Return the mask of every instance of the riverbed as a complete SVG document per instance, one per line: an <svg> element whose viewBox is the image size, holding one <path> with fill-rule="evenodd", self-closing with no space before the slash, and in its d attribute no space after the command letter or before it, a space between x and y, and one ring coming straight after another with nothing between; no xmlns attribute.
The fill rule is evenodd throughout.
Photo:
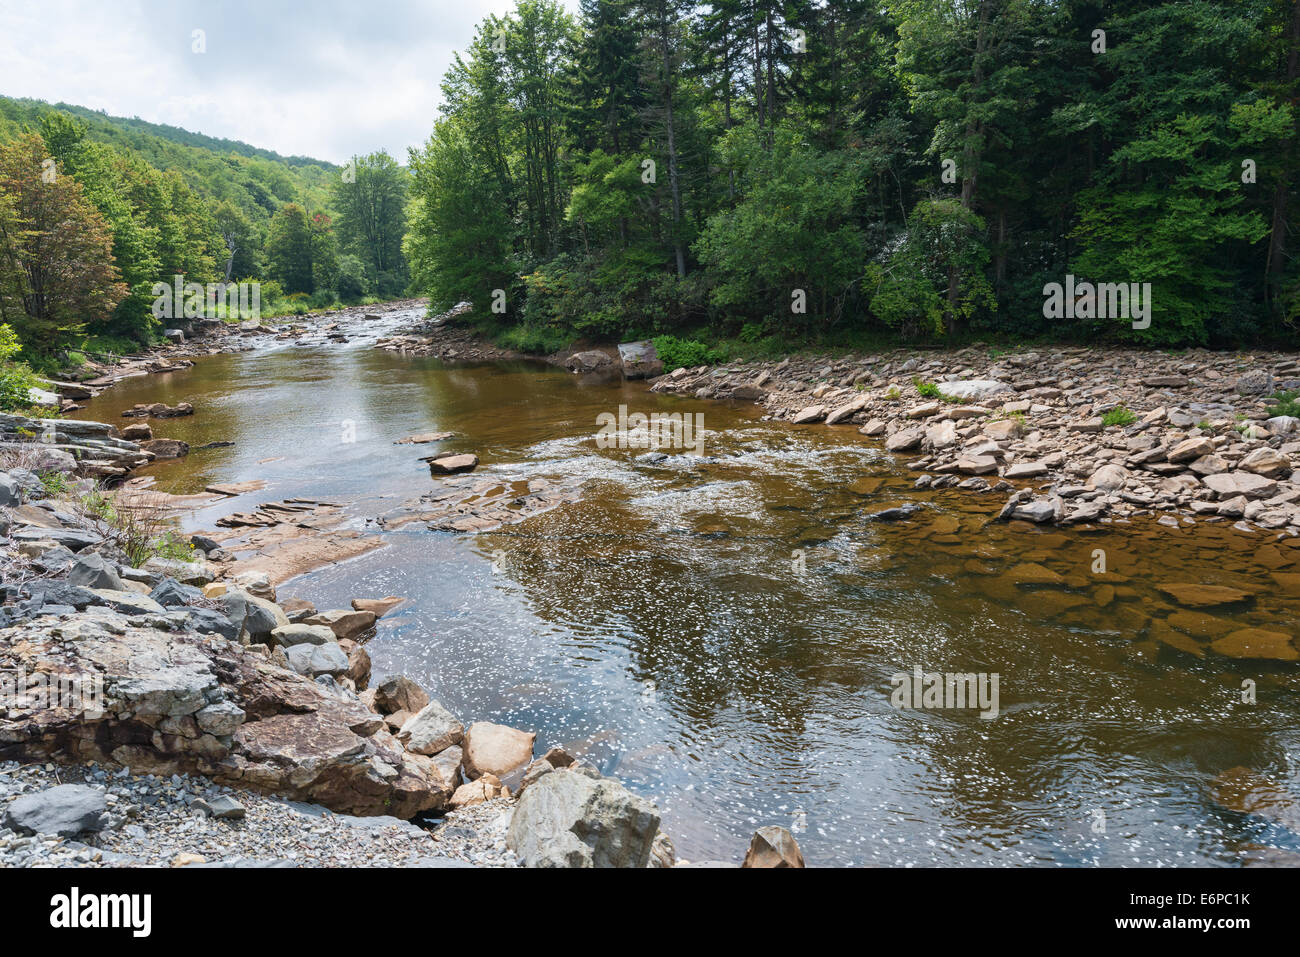
<svg viewBox="0 0 1300 957"><path fill-rule="evenodd" d="M762 422L758 407L652 394L643 383L585 379L537 362L460 366L373 349L375 339L417 316L397 313L349 329L350 340L267 340L249 352L204 357L191 369L124 380L78 415L112 422L136 402L192 402L194 417L151 421L157 435L191 443L234 442L146 469L166 492L193 493L214 482L266 481L266 487L185 517L187 530L211 529L221 515L296 496L347 502L347 526L384 537L385 548L286 582L277 591L331 609L355 597L406 596L410 603L383 620L368 647L377 677L404 672L465 721L487 719L538 732L538 750L563 745L656 802L681 858L738 861L756 826L789 826L811 865L1241 865L1264 846L1300 851L1295 834L1219 807L1209 795L1221 772L1243 766L1279 780L1293 779L1300 725L1300 672L1295 665L1200 656L1152 634L1180 609L1161 587L1173 583L1228 585L1249 592L1249 600L1197 611L1224 624L1294 632L1299 602L1274 576L1300 571L1300 548L1223 525L1168 527L1144 520L1069 531L994 520L1001 496L914 490L912 475L854 428ZM473 476L515 483L543 479L577 488L576 500L485 534L434 531L417 522L387 531L380 520L409 514L439 482L420 459L435 450L475 452L482 462ZM599 416L628 411L701 414L703 453L639 462L643 449L598 448ZM892 677L915 671L998 676L997 717L973 708L895 708ZM869 514L911 501L924 508L903 522L869 521ZM446 430L455 436L434 446L395 444L410 434Z"/></svg>

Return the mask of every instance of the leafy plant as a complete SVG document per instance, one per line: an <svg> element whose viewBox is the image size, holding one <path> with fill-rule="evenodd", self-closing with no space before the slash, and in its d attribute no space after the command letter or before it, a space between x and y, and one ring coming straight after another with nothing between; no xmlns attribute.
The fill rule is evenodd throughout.
<svg viewBox="0 0 1300 957"><path fill-rule="evenodd" d="M1103 425L1107 427L1116 426L1127 426L1137 420L1137 416L1131 411L1121 404L1113 408L1104 414L1102 418Z"/></svg>
<svg viewBox="0 0 1300 957"><path fill-rule="evenodd" d="M671 335L662 335L654 338L653 343L666 371L670 371L678 368L717 364L726 360L720 349L695 340L680 339Z"/></svg>
<svg viewBox="0 0 1300 957"><path fill-rule="evenodd" d="M1274 416L1283 416L1300 417L1300 400L1296 391L1278 391L1272 398L1277 401L1271 410Z"/></svg>

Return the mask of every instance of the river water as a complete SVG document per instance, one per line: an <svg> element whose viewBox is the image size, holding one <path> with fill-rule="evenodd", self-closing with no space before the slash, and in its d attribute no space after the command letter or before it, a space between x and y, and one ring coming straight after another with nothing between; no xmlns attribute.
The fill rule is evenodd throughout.
<svg viewBox="0 0 1300 957"><path fill-rule="evenodd" d="M346 500L349 525L364 531L437 485L420 459L434 448L477 452L480 476L579 483L580 500L491 533L468 535L411 525L384 533L386 548L284 583L278 593L345 608L352 597L407 596L411 603L384 619L369 646L376 677L405 672L465 721L488 719L539 732L538 749L565 745L657 803L680 857L739 861L755 827L778 823L793 829L811 865L1238 865L1259 845L1300 851L1295 833L1218 807L1208 795L1216 774L1241 765L1295 786L1300 704L1300 666L1184 654L1151 639L1149 628L1178 610L1158 586L1185 582L1241 586L1254 597L1212 615L1245 626L1293 632L1298 604L1272 575L1300 570L1300 549L1219 526L1111 525L1089 533L990 523L1002 496L912 490L912 475L851 428L762 423L756 407L652 395L642 383L590 383L557 369L522 362L464 367L372 349L375 336L412 315L392 315L349 342L264 343L252 352L201 359L193 370L124 380L80 414L110 422L133 403L192 401L194 417L153 421L156 435L191 443L235 442L150 469L167 492L199 492L206 483L264 479L268 486L190 516L187 529L210 529L219 515L297 496ZM598 415L628 410L703 413L705 461L679 456L654 467L634 461L640 450L597 449ZM891 704L891 675L924 672L997 674L999 716L988 721L975 709L898 709ZM867 522L867 513L913 500L926 508L906 523ZM439 446L394 444L412 432L455 431ZM1242 702L1243 680L1256 683L1256 703ZM1040 567L1061 579L1037 588Z"/></svg>

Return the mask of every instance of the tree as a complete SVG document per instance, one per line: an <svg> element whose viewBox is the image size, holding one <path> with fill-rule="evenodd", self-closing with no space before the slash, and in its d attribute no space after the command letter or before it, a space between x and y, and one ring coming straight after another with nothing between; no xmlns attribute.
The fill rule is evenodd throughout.
<svg viewBox="0 0 1300 957"><path fill-rule="evenodd" d="M266 248L269 273L290 294L298 293L311 294L315 289L313 267L316 250L312 228L305 211L301 206L291 203L282 207L272 218Z"/></svg>
<svg viewBox="0 0 1300 957"><path fill-rule="evenodd" d="M114 266L112 233L106 221L84 195L83 187L71 177L57 173L49 176L45 161L50 158L39 134L28 134L0 148L0 195L8 197L8 211L0 220L0 268L5 294L0 299L0 321L12 325L29 353L50 354L68 343L85 321L106 318L127 292Z"/></svg>
<svg viewBox="0 0 1300 957"><path fill-rule="evenodd" d="M342 247L365 263L372 281L386 294L398 292L406 285L407 272L402 250L402 241L405 228L405 206L408 174L384 150L361 157L354 157L349 167L350 176L340 177L333 187L332 196L334 207L338 212L335 228Z"/></svg>

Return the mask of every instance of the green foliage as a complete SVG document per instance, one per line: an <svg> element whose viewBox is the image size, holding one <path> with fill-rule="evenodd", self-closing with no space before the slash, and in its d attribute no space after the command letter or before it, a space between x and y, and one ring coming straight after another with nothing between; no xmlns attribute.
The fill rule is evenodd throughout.
<svg viewBox="0 0 1300 957"><path fill-rule="evenodd" d="M678 368L717 364L726 361L726 356L718 349L696 340L681 339L671 335L659 335L652 340L659 358L663 362L665 371L671 371Z"/></svg>
<svg viewBox="0 0 1300 957"><path fill-rule="evenodd" d="M1137 420L1137 416L1131 411L1121 404L1107 411L1102 417L1103 425L1107 427L1118 426L1126 426L1131 424Z"/></svg>
<svg viewBox="0 0 1300 957"><path fill-rule="evenodd" d="M13 411L27 408L31 403L29 390L37 384L34 374L26 364L15 359L22 347L13 329L8 324L0 324L0 410Z"/></svg>
<svg viewBox="0 0 1300 957"><path fill-rule="evenodd" d="M1300 394L1295 391L1280 391L1272 395L1275 403L1270 410L1274 416L1288 416L1300 418Z"/></svg>
<svg viewBox="0 0 1300 957"><path fill-rule="evenodd" d="M940 388L935 384L915 377L913 383L919 395L925 398L937 398L941 396Z"/></svg>

